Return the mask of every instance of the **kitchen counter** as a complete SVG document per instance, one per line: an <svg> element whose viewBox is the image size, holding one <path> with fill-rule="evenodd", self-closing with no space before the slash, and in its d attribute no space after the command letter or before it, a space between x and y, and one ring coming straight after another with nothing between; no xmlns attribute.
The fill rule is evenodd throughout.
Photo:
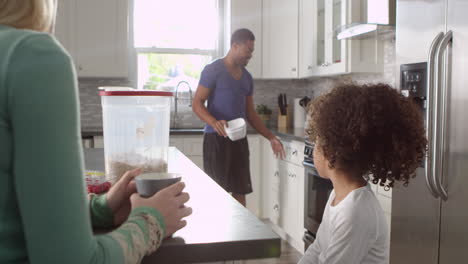
<svg viewBox="0 0 468 264"><path fill-rule="evenodd" d="M283 140L288 140L286 141L294 140L298 141L303 142L305 138L304 128L288 128L282 129L275 127L269 127L271 132L279 137ZM170 128L170 135L203 135L203 128L179 128L181 129L174 128ZM87 138L95 136L103 136L102 128L94 127L82 127L82 138ZM259 134L255 129L249 128L247 132L249 134Z"/></svg>
<svg viewBox="0 0 468 264"><path fill-rule="evenodd" d="M146 264L167 263L189 263L264 258L272 258L279 257L281 250L281 242L280 237L254 215L235 200L183 154L174 147L170 147L169 153L168 172L182 173L182 179L186 184L186 190L192 198L186 205L193 208L193 214L187 218L187 226L177 232L170 238L166 239L158 250L153 254L144 258L142 263ZM84 149L86 170L104 170L104 158L103 149Z"/></svg>
<svg viewBox="0 0 468 264"><path fill-rule="evenodd" d="M199 135L203 134L203 128L171 128L170 131L170 135ZM96 136L101 136L103 135L103 131L101 127L82 127L82 138L86 138Z"/></svg>
<svg viewBox="0 0 468 264"><path fill-rule="evenodd" d="M304 128L270 128L270 131L279 137L283 140L293 140L297 141L304 142L305 138L306 137Z"/></svg>

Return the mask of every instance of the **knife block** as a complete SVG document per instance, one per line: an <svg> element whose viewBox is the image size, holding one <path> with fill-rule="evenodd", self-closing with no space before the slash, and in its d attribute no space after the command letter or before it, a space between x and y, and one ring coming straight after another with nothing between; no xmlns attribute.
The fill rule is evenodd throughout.
<svg viewBox="0 0 468 264"><path fill-rule="evenodd" d="M281 113L278 108L278 127L279 129L283 129L288 128L291 120L291 113L289 109L290 109L288 106L286 113L286 115L281 115Z"/></svg>

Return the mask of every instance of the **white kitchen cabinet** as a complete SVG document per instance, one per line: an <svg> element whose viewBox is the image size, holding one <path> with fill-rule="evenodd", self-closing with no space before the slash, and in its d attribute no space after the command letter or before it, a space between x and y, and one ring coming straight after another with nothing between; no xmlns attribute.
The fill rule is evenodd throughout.
<svg viewBox="0 0 468 264"><path fill-rule="evenodd" d="M203 135L170 135L169 141L169 145L175 147L190 159L194 163L201 169L203 170Z"/></svg>
<svg viewBox="0 0 468 264"><path fill-rule="evenodd" d="M274 200L274 196L272 195L272 191L275 185L276 187L276 191L279 187L279 174L277 166L277 160L274 155L268 140L262 138L261 142L262 156L261 162L262 186L262 214L263 218L271 220L273 222L275 222L272 214L275 207L278 203L277 199Z"/></svg>
<svg viewBox="0 0 468 264"><path fill-rule="evenodd" d="M313 32L315 32L313 40L315 44L312 48L314 61L312 64L312 73L314 76L327 75L332 75L356 72L381 72L383 69L383 44L382 40L376 37L367 39L337 40L335 30L344 25L349 24L361 15L360 1L344 0L316 0L314 3L312 16L315 20L313 24Z"/></svg>
<svg viewBox="0 0 468 264"><path fill-rule="evenodd" d="M202 155L200 156L187 156L196 166L202 170L204 170L203 160L203 156Z"/></svg>
<svg viewBox="0 0 468 264"><path fill-rule="evenodd" d="M291 1L273 0L267 0L263 2L263 78L281 79L284 78L305 78L313 76L313 66L315 59L314 46L315 48L313 25L315 22L312 15L314 6L314 0L295 0Z"/></svg>
<svg viewBox="0 0 468 264"><path fill-rule="evenodd" d="M76 6L76 0L65 0L63 1L59 1L57 7L57 12L55 24L55 32L54 34L59 41L74 59L75 39L76 35L74 33L75 29L74 28L74 23L71 23L75 20L76 12L75 14Z"/></svg>
<svg viewBox="0 0 468 264"><path fill-rule="evenodd" d="M280 176L286 177L284 189L284 193L287 194L286 198L283 204L283 210L280 215L284 218L284 225L283 227L286 233L293 239L288 240L294 247L300 251L304 248L302 238L304 234L304 192L302 191L304 187L304 167L286 162L286 174Z"/></svg>
<svg viewBox="0 0 468 264"><path fill-rule="evenodd" d="M246 28L252 31L255 37L255 49L246 69L252 74L253 78L262 78L262 0L232 0L230 8L230 31L231 35L235 30L242 28ZM227 47L229 49L230 37L229 35L227 43Z"/></svg>
<svg viewBox="0 0 468 264"><path fill-rule="evenodd" d="M170 135L169 140L169 146L174 147L178 148L177 149L183 153L184 153L184 139L181 137Z"/></svg>
<svg viewBox="0 0 468 264"><path fill-rule="evenodd" d="M262 16L263 26L263 73L263 78L297 78L298 76L298 28L299 0L291 0L287 1L281 0L267 0L263 2L263 12Z"/></svg>
<svg viewBox="0 0 468 264"><path fill-rule="evenodd" d="M248 135L250 158L250 165L251 179L253 191L252 193L246 196L247 208L253 213L259 217L262 217L262 187L261 162L262 158L261 151L261 136L253 134L254 135ZM169 141L170 146L174 146L176 147L201 169L203 170L203 135L171 135Z"/></svg>
<svg viewBox="0 0 468 264"><path fill-rule="evenodd" d="M279 160L275 157L267 140L263 140L263 172L263 193L262 195L264 211L264 217L268 219L288 235L282 239L285 239L299 251L303 252L304 245L302 241L302 237L304 233L304 169L301 164L303 157L303 148L299 153L295 152L303 145L303 142L287 141L282 141L286 154L285 160Z"/></svg>
<svg viewBox="0 0 468 264"><path fill-rule="evenodd" d="M103 136L94 136L93 141L94 148L104 148L104 141Z"/></svg>
<svg viewBox="0 0 468 264"><path fill-rule="evenodd" d="M315 59L314 48L316 45L314 42L314 37L313 24L315 23L314 16L312 15L314 8L314 2L317 0L299 0L299 41L298 46L299 50L298 59L298 78L305 78L313 76L313 68Z"/></svg>
<svg viewBox="0 0 468 264"><path fill-rule="evenodd" d="M232 0L230 8L230 33L239 28L248 28L253 32L256 38L255 45L255 50L247 68L254 78L270 78L274 79L287 78L303 78L312 76L314 37L312 25L314 22L311 15L313 10L313 4L314 0L295 0L291 1L273 0Z"/></svg>
<svg viewBox="0 0 468 264"><path fill-rule="evenodd" d="M295 247L301 249L299 252L303 252L304 247L304 243L302 239L304 235L305 231L304 224L305 202L305 170L303 166L294 166L293 172L294 172L296 176L297 188L298 201L297 202L297 210L296 208L297 213L296 224L295 229L293 235L297 244Z"/></svg>
<svg viewBox="0 0 468 264"><path fill-rule="evenodd" d="M376 186L376 196L385 214L388 226L389 226L389 231L391 231L391 216L392 210L391 212L392 194L392 189L388 190L389 191L384 190L384 187L378 186Z"/></svg>
<svg viewBox="0 0 468 264"><path fill-rule="evenodd" d="M246 196L246 200L247 208L258 217L262 218L262 208L261 210L262 202L262 186L261 184L262 180L261 169L261 135L248 135L249 153L250 151L250 166L251 180L253 192Z"/></svg>
<svg viewBox="0 0 468 264"><path fill-rule="evenodd" d="M247 208L260 218L262 213L261 208L261 196L262 190L261 186L260 159L261 161L260 139L260 135L248 135L250 158L250 165L251 179L253 191L252 193L246 196ZM190 135L186 136L179 136L175 137L171 136L171 144L181 144L180 140L183 140L183 146L181 151L193 162L200 168L203 170L203 135Z"/></svg>
<svg viewBox="0 0 468 264"><path fill-rule="evenodd" d="M188 136L184 137L184 151L183 153L194 163L201 169L203 170L204 169L203 164L203 135L195 135L193 136Z"/></svg>
<svg viewBox="0 0 468 264"><path fill-rule="evenodd" d="M296 172L292 166L296 165L289 164L285 161L281 160L279 162L280 171L281 191L280 190L281 196L280 204L282 205L282 209L280 213L280 224L286 232L292 237L297 227L297 212L296 208L298 203L297 182L297 176Z"/></svg>
<svg viewBox="0 0 468 264"><path fill-rule="evenodd" d="M202 156L203 154L203 135L188 135L183 137L184 141L184 154L188 156Z"/></svg>
<svg viewBox="0 0 468 264"><path fill-rule="evenodd" d="M117 77L124 78L128 77L128 0L103 0L99 1L87 0L64 0L59 3L55 35L73 57L79 77Z"/></svg>

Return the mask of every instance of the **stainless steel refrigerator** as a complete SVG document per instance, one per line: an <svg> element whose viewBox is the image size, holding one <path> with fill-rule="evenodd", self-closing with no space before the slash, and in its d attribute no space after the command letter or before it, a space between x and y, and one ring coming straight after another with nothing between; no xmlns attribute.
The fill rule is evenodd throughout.
<svg viewBox="0 0 468 264"><path fill-rule="evenodd" d="M418 170L416 178L411 181L408 187L400 186L393 190L391 234L390 263L395 264L417 263L432 264L449 264L468 263L468 0L397 0L396 48L396 61L401 73L397 82L399 88L411 93L419 93L419 100L426 116L426 124L429 141L428 159ZM418 81L425 82L423 91L419 91Z"/></svg>

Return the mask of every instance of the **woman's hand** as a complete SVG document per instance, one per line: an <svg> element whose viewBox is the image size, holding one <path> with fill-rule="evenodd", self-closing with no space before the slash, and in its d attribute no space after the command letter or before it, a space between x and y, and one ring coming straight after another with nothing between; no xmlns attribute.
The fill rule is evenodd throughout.
<svg viewBox="0 0 468 264"><path fill-rule="evenodd" d="M134 170L128 171L111 187L109 191L106 195L107 203L109 207L112 211L114 215L114 223L117 227L127 220L131 210L130 196L136 192L136 187L134 179L137 176L142 172L139 168Z"/></svg>
<svg viewBox="0 0 468 264"><path fill-rule="evenodd" d="M166 225L166 237L168 237L178 230L187 225L186 221L181 219L192 214L192 208L183 205L190 199L188 193L182 192L185 187L185 183L179 182L159 191L153 196L149 198L143 198L136 194L131 195L131 201L132 209L139 207L145 206L154 208L162 214Z"/></svg>

